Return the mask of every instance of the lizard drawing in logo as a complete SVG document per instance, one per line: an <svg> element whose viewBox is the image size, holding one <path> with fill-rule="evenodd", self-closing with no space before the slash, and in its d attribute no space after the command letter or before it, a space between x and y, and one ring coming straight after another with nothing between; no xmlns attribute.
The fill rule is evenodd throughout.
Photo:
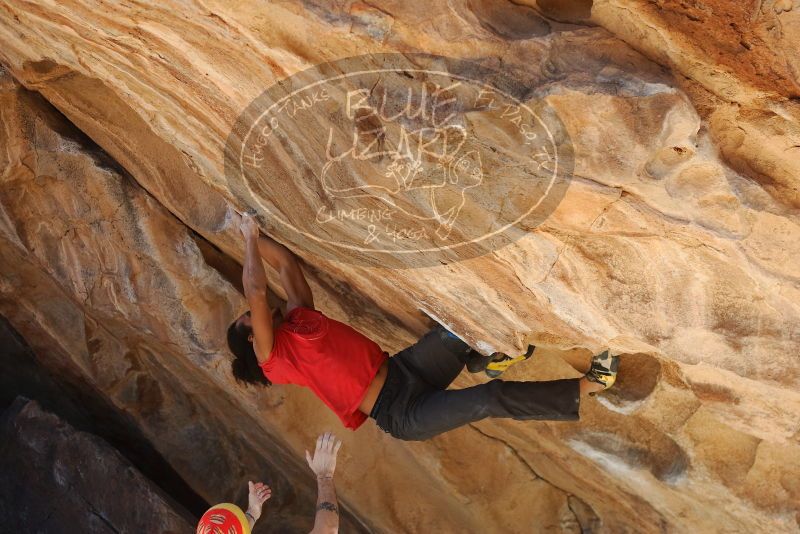
<svg viewBox="0 0 800 534"><path fill-rule="evenodd" d="M448 238L460 214L469 201L468 191L482 184L484 176L480 154L477 149L467 149L467 130L461 123L435 127L427 126L418 127L411 121L385 121L375 111L362 109L354 117L352 138L346 140L332 127L329 131L325 162L319 175L325 192L331 197L340 199L369 198L378 200L423 225L431 223L436 225L435 233L442 241ZM347 148L335 153L342 143Z"/></svg>

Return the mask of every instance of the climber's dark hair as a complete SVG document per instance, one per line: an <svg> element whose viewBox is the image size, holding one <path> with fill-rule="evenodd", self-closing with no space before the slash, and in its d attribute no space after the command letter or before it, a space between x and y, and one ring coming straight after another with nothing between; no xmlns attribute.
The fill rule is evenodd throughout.
<svg viewBox="0 0 800 534"><path fill-rule="evenodd" d="M246 325L239 323L237 318L229 327L227 333L227 340L228 346L235 358L232 363L232 372L237 381L249 384L257 384L269 386L271 383L264 374L258 363L254 348L253 343L249 341L249 337L252 333L252 328Z"/></svg>

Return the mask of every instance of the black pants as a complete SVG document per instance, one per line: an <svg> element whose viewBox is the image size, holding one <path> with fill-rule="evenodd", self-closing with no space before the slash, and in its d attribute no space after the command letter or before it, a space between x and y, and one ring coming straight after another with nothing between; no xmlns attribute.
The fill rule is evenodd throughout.
<svg viewBox="0 0 800 534"><path fill-rule="evenodd" d="M464 341L446 335L446 331L438 327L430 331L419 341L390 358L387 378L370 415L381 429L402 440L425 440L439 434L488 417L509 418L520 420L577 420L579 416L579 379L532 382L513 382L498 380L459 390L445 390L464 368L463 358L471 349Z"/></svg>

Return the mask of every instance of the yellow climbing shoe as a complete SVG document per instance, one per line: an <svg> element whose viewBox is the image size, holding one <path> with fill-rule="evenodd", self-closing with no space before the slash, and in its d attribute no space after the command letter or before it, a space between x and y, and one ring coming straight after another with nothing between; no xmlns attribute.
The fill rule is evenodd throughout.
<svg viewBox="0 0 800 534"><path fill-rule="evenodd" d="M585 376L590 381L603 385L603 391L613 386L616 380L619 363L619 356L609 354L611 353L607 350L597 355L593 356L590 369ZM594 392L589 394L593 396Z"/></svg>
<svg viewBox="0 0 800 534"><path fill-rule="evenodd" d="M497 378L510 367L522 361L529 359L532 355L535 349L535 345L529 345L525 354L516 357L512 357L504 353L497 352L492 355L492 359L485 368L485 374L491 378Z"/></svg>

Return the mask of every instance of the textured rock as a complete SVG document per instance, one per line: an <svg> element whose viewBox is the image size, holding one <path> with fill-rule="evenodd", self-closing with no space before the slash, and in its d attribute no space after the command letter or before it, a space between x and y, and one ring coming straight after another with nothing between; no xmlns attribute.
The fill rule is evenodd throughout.
<svg viewBox="0 0 800 534"><path fill-rule="evenodd" d="M270 504L275 518L267 524L272 530L301 529L311 524L316 489L299 457L286 452L286 445L276 438L265 439L246 391L238 402L226 393L236 389L219 348L226 324L223 318L242 302L238 293L205 261L191 234L89 141L37 95L23 91L6 74L0 77L0 101L2 105L3 186L0 195L0 309L30 344L41 364L73 388L85 390L87 397L98 394L135 423L182 478L208 503L245 499L247 477L265 477L276 493ZM357 531L359 527L344 515L347 526Z"/></svg>
<svg viewBox="0 0 800 534"><path fill-rule="evenodd" d="M588 2L452 2L421 6L413 2L287 2L254 8L216 2L176 7L118 5L97 10L92 2L5 3L0 11L0 60L22 84L40 93L111 155L157 202L227 256L242 258L237 234L228 224L227 203L260 209L272 232L309 262L322 309L373 335L388 351L399 348L425 327L420 308L442 320L480 349L515 351L532 341L546 351L512 376L541 379L575 373L558 355L580 367L590 352L608 345L624 353L619 388L596 402L586 401L579 424L484 422L423 444L395 444L370 428L351 437L343 493L357 515L375 528L390 530L504 530L604 528L610 531L769 531L798 529L800 430L798 188L797 11L790 2L682 4L600 0ZM243 205L225 179L224 143L240 112L269 85L310 66L342 57L391 51L432 53L468 59L509 72L533 89L526 97L555 109L574 146L574 175L557 210L508 246L434 268L408 260L405 270L354 262L340 250L289 231L278 220L315 217L306 181L281 179L257 184L256 206ZM148 343L191 348L168 359L178 376L228 392L226 410L212 410L225 429L245 421L230 413L261 406L260 426L298 452L324 424L335 424L305 392L244 391L231 383L220 347L223 326L243 304L227 282L204 266L190 240L176 248L159 223L148 233L135 268L81 272L72 244L61 257L54 236L43 240L40 220L62 221L75 184L38 197L50 208L36 212L4 183L4 240L25 247L47 276L116 328L103 339L125 350L142 342L115 329L148 332ZM21 285L14 261L3 266L7 303L26 297L28 305L8 316L29 339L43 329L63 346L59 360L89 366L83 327L65 322L70 314L42 297L56 291ZM88 251L107 250L106 262L120 258L99 221L114 220L120 195L97 193L95 220L78 210L69 216L98 240L85 244ZM145 276L180 289L168 297L135 284ZM277 174L297 167L286 152L270 159ZM33 160L12 153L13 180ZM81 229L70 236L67 224L51 234L80 243ZM113 396L122 394L109 379L95 386ZM526 154L497 142L515 162ZM196 474L179 469L206 496ZM54 172L36 168L34 184ZM317 117L297 127L312 133ZM121 364L107 357L99 372ZM150 220L135 213L125 226ZM345 225L335 239L352 240ZM146 398L144 387L129 398ZM512 201L528 201L523 190Z"/></svg>
<svg viewBox="0 0 800 534"><path fill-rule="evenodd" d="M37 403L21 397L2 414L0 421L0 466L4 474L0 488L0 506L6 531L63 533L79 531L89 533L107 533L148 531L175 534L189 531L194 527L192 517L162 493L107 443L93 435L77 431L54 415L41 410Z"/></svg>
<svg viewBox="0 0 800 534"><path fill-rule="evenodd" d="M94 435L108 443L121 454L143 475L152 481L175 501L197 518L208 509L208 503L194 492L143 435L136 421L116 409L102 394L92 390L85 383L67 384L58 373L51 373L49 369L42 366L29 346L4 317L0 317L0 349L6 371L0 378L0 408L6 409L19 397L34 399L43 410L53 414L74 428Z"/></svg>
<svg viewBox="0 0 800 534"><path fill-rule="evenodd" d="M313 506L304 467L297 468L303 451L322 429L339 428L337 420L314 397L297 388L246 389L233 383L223 339L228 320L243 303L242 297L205 260L224 268L224 258L185 229L37 95L22 90L6 76L2 86L4 181L0 203L2 208L0 309L31 344L42 364L77 388L95 391L133 419L147 437L195 491L209 502L243 498L241 480L262 475L276 491L269 510L273 520L263 524L275 531L300 531L310 523ZM482 475L475 478L470 491L456 489L463 483L458 477L442 480L426 464L440 445L422 446L416 453L370 426L355 435L344 433L341 486L362 489L352 494L364 510L382 510L381 515L362 514L371 527L387 531L453 528L457 524L489 529L501 517L488 499L465 510L463 500L485 497ZM311 280L320 306L343 319L345 309L354 323L372 325L389 347L412 341L407 331L394 328L367 299L347 292L343 283L316 274ZM511 516L510 521L532 520L555 527L569 511L566 492L544 482L527 490L526 498L559 503L555 509L531 508L524 517ZM488 455L505 447L476 441L475 446ZM509 470L509 479L530 480L527 469ZM454 441L444 456L457 457L464 446ZM287 442L298 454L287 457L280 445ZM424 496L409 502L407 495L420 495L424 487ZM346 529L358 531L358 524L345 524Z"/></svg>

